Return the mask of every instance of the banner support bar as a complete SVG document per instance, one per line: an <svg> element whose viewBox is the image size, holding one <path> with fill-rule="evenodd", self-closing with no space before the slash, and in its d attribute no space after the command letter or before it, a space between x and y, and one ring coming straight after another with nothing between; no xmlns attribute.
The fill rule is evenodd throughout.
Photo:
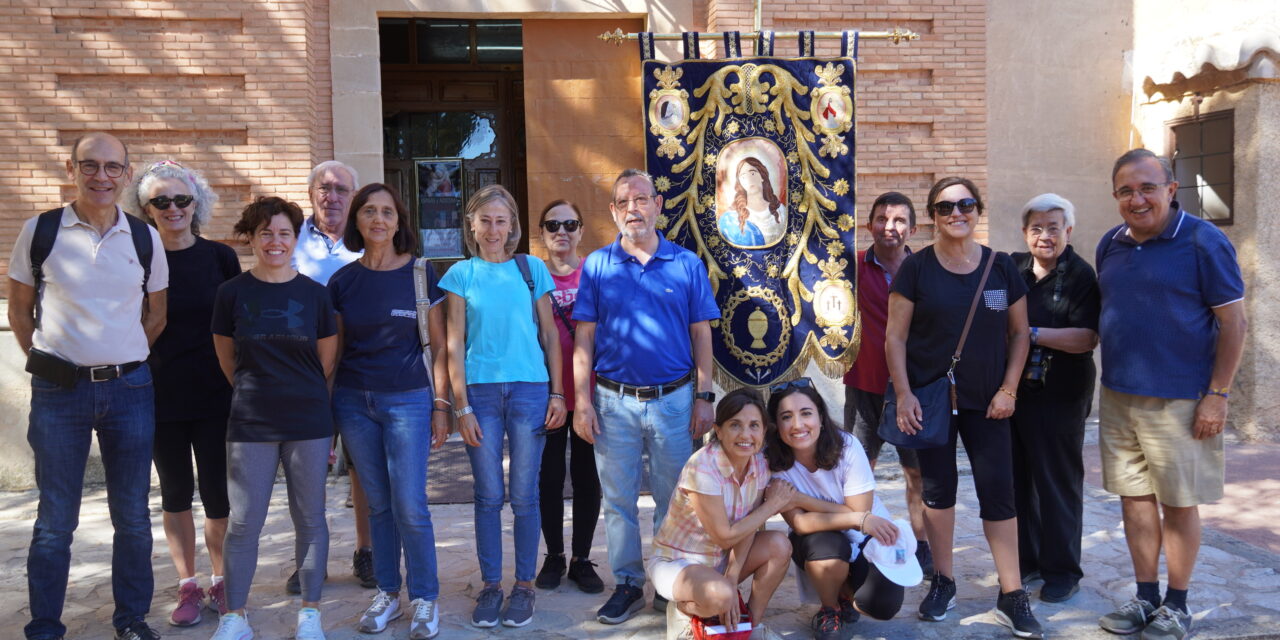
<svg viewBox="0 0 1280 640"><path fill-rule="evenodd" d="M915 32L901 29L895 26L892 31L863 31L858 34L861 39L888 40L895 44L905 41L909 42L920 38L919 34ZM618 28L611 32L607 31L597 36L600 40L620 46L625 41L634 41L638 38L636 33L627 33ZM683 33L653 33L651 38L655 41L679 41L683 39ZM814 33L815 39L828 40L837 40L842 38L844 32L838 31L819 31ZM753 32L744 32L739 35L743 39L755 39L759 37L760 32L758 28ZM700 36L711 38L722 38L726 32L699 32ZM775 32L775 38L798 37L798 32Z"/></svg>

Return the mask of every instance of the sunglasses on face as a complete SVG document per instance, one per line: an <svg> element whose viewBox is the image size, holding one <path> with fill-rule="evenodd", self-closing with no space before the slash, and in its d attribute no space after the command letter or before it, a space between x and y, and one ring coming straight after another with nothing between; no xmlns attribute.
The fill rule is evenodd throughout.
<svg viewBox="0 0 1280 640"><path fill-rule="evenodd" d="M958 208L960 213L967 215L973 213L977 207L977 200L973 198L965 198L955 202L949 201L941 201L935 202L932 206L934 213L941 216L948 216L952 214L953 210Z"/></svg>
<svg viewBox="0 0 1280 640"><path fill-rule="evenodd" d="M574 233L580 228L582 223L577 220L545 220L541 225L547 232L556 233L563 227L566 232L570 233Z"/></svg>
<svg viewBox="0 0 1280 640"><path fill-rule="evenodd" d="M169 209L171 203L177 205L178 208L185 208L193 202L194 196L182 194L183 195L177 195L171 198L166 196L159 196L148 200L148 204L154 207L158 210L164 211Z"/></svg>
<svg viewBox="0 0 1280 640"><path fill-rule="evenodd" d="M780 393L790 389L809 388L813 386L812 380L807 377L803 377L775 384L769 387L770 394Z"/></svg>

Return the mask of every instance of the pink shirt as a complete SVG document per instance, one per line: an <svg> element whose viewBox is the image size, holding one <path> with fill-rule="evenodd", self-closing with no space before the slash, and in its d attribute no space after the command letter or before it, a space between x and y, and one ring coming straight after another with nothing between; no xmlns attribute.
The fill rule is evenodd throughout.
<svg viewBox="0 0 1280 640"><path fill-rule="evenodd" d="M579 281L582 271L580 263L578 268L566 275L551 274L556 288L551 292L553 307L553 315L559 334L562 356L562 373L566 410L574 411L574 382L573 359L574 339L565 323L565 318L572 318L574 304L577 300ZM575 327L577 322L570 320ZM558 304L560 311L555 311Z"/></svg>
<svg viewBox="0 0 1280 640"><path fill-rule="evenodd" d="M716 567L727 557L728 551L714 543L698 518L692 504L690 493L721 496L730 522L739 521L762 503L764 490L771 478L763 454L756 454L749 463L741 484L734 477L732 466L718 442L713 442L692 455L682 470L676 489L673 494L665 520L653 540L654 556L670 560L684 559L706 566Z"/></svg>

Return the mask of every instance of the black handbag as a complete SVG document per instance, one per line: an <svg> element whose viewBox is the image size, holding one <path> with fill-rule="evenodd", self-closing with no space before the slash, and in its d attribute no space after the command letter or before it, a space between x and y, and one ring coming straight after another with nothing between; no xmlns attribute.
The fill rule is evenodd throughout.
<svg viewBox="0 0 1280 640"><path fill-rule="evenodd" d="M921 422L922 428L914 435L908 434L899 429L896 421L897 403L894 381L890 380L886 390L882 416L877 432L881 439L896 446L911 449L925 449L944 445L948 441L951 417L958 414L957 397L954 372L959 361L980 299L997 254L993 250L987 260L964 325L960 339L945 376L921 387L912 389L912 393L920 403L923 418Z"/></svg>

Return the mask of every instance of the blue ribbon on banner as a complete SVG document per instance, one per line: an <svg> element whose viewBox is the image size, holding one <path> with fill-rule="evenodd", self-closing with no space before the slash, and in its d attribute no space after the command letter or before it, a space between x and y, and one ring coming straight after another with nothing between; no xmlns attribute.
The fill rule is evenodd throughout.
<svg viewBox="0 0 1280 640"><path fill-rule="evenodd" d="M756 56L763 57L772 57L774 53L774 48L775 32L767 30L758 33L756 38L754 50Z"/></svg>
<svg viewBox="0 0 1280 640"><path fill-rule="evenodd" d="M683 32L683 55L684 59L689 60L700 58L699 40L699 32Z"/></svg>
<svg viewBox="0 0 1280 640"><path fill-rule="evenodd" d="M740 32L736 31L728 31L723 34L724 52L724 57L729 58L738 58L742 56L740 42Z"/></svg>

